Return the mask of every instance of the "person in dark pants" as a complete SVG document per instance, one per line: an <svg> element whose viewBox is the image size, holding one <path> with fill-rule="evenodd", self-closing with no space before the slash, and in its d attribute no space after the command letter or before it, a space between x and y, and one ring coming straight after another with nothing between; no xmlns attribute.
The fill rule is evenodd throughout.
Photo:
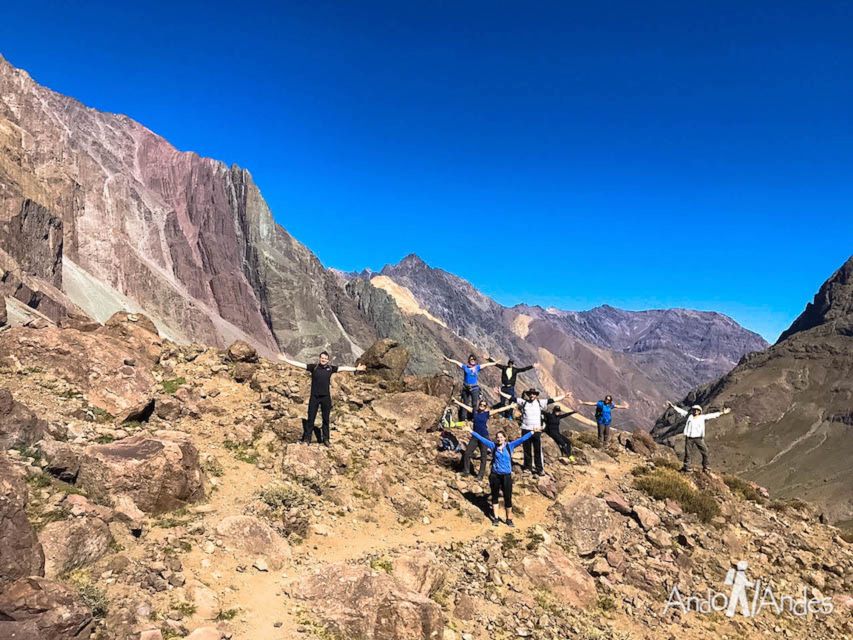
<svg viewBox="0 0 853 640"><path fill-rule="evenodd" d="M566 458L568 462L574 462L571 440L566 436L562 434L560 424L563 419L570 416L582 422L593 425L593 422L579 415L573 410L563 411L561 406L557 405L549 412L544 412L544 420L545 422L544 433L551 437L560 449L562 455Z"/></svg>
<svg viewBox="0 0 853 640"><path fill-rule="evenodd" d="M292 366L307 370L311 375L311 385L307 417L303 422L303 433L301 441L309 445L313 433L319 443L329 446L330 434L330 416L332 404L330 385L332 375L338 372L350 372L363 371L367 368L363 364L356 367L329 365L329 354L324 350L319 356L317 363L306 364L289 358L283 354L278 355L280 360ZM314 427L318 410L322 413L322 428L318 429Z"/></svg>
<svg viewBox="0 0 853 640"><path fill-rule="evenodd" d="M704 413L701 405L693 405L689 412L669 402L667 406L673 409L682 417L688 417L683 431L685 438L685 448L682 472L691 472L691 450L694 446L701 455L703 472L709 473L709 459L707 447L704 439L706 427L706 421L718 418L731 412L731 408L724 408L722 412Z"/></svg>
<svg viewBox="0 0 853 640"><path fill-rule="evenodd" d="M533 369L533 365L522 367L516 367L514 362L511 358L506 365L500 364L495 364L501 370L501 383L500 392L509 396L509 402L502 395L500 402L501 407L507 404L515 405L517 401L516 389L517 375Z"/></svg>
<svg viewBox="0 0 853 640"><path fill-rule="evenodd" d="M528 432L519 439L509 442L505 433L500 430L496 435L496 441L494 442L480 435L475 431L471 431L472 436L493 452L489 479L491 499L489 518L496 527L500 521L495 512L501 492L503 494L506 518L505 522L510 527L514 527L512 516L512 453L517 446L524 443L532 437L532 433Z"/></svg>
<svg viewBox="0 0 853 640"><path fill-rule="evenodd" d="M612 409L616 408L621 409L625 409L629 408L629 403L619 404L614 404L613 399L611 395L607 395L604 399L594 402L581 401L580 405L595 406L596 408L595 414L598 432L598 439L601 444L605 446L610 443L610 427L612 420Z"/></svg>
<svg viewBox="0 0 853 640"><path fill-rule="evenodd" d="M464 377L460 400L465 403L470 407L478 407L480 398L479 375L480 370L484 368L497 365L496 361L480 365L475 355L469 355L467 363L463 363L445 356L445 360L456 365L462 369ZM473 415L467 414L460 406L458 420L473 419Z"/></svg>
<svg viewBox="0 0 853 640"><path fill-rule="evenodd" d="M558 402L563 399L566 395L540 400L538 390L532 388L522 393L522 398L517 401L517 405L521 411L522 417L522 435L530 431L533 436L524 443L524 457L523 472L533 472L537 475L544 475L544 462L541 444L541 434L543 429L542 418L542 412L548 405Z"/></svg>
<svg viewBox="0 0 853 640"><path fill-rule="evenodd" d="M467 411L473 414L473 430L488 439L489 438L488 425L488 421L491 415L503 412L513 408L509 405L494 409L489 409L488 404L483 400L480 401L476 411L472 411L472 408L454 399L455 403ZM482 480L485 476L486 465L487 461L487 448L478 440L472 437L468 443L463 455L463 472L466 477L471 474L471 458L475 450L479 449L480 455L480 464L479 471L477 475L478 480Z"/></svg>

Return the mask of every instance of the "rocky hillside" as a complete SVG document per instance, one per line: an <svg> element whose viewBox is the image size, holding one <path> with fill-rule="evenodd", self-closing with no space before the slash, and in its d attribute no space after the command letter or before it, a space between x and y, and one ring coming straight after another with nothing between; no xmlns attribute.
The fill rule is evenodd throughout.
<svg viewBox="0 0 853 640"><path fill-rule="evenodd" d="M282 350L307 356L326 346L341 354L358 355L374 338L374 332L317 258L276 223L248 171L175 149L168 142L127 117L99 112L43 87L0 57L0 262L4 270L2 294L21 304L21 314L32 308L55 322L86 314L101 323L117 310L146 311L164 334L181 341L225 345L237 338L246 338L268 354Z"/></svg>
<svg viewBox="0 0 853 640"><path fill-rule="evenodd" d="M853 520L853 476L850 472L850 461L853 456L853 300L853 260L852 256L822 287L803 313L769 350L750 356L720 380L692 391L684 398L683 403L715 407L731 406L732 413L714 422L709 429L708 438L716 463L767 486L781 496L804 498L817 503L831 521L841 522ZM671 441L682 427L671 411L658 420L653 433L660 441Z"/></svg>
<svg viewBox="0 0 853 640"><path fill-rule="evenodd" d="M807 504L770 499L760 488L732 477L678 476L671 455L644 436L621 433L608 451L597 448L587 432L575 432L576 462L559 461L555 446L546 438L546 476L515 475L516 529L491 526L483 515L485 485L458 473L458 454L437 451L433 427L447 400L441 378L400 377L406 353L388 342L366 352L367 373L336 376L332 447L297 445L308 384L306 373L269 363L243 342L223 350L170 343L144 316L119 313L98 329L19 327L0 332L0 484L0 637L22 639L211 640L304 639L430 640L660 638L850 637L853 551L835 528L820 523ZM685 597L712 589L729 595L725 575L736 561L749 561L749 575L770 583L776 596L812 597L822 610L805 618L767 610L755 617L689 612L666 606L676 586ZM517 425L501 419L499 425L517 436Z"/></svg>
<svg viewBox="0 0 853 640"><path fill-rule="evenodd" d="M370 283L385 290L398 301L399 306L422 323L441 323L441 330L448 329L497 358L513 357L519 363L541 362L537 382L552 390L557 387L570 390L572 400L596 400L608 393L631 404L632 408L626 412L627 424L644 426L657 416L662 402L671 397L678 397L697 385L717 378L732 368L743 355L769 346L761 337L742 328L729 318L720 314L679 309L632 312L605 306L584 312L568 312L521 305L506 309L457 276L429 266L413 254L395 265L387 265L380 274L363 273L354 281Z"/></svg>

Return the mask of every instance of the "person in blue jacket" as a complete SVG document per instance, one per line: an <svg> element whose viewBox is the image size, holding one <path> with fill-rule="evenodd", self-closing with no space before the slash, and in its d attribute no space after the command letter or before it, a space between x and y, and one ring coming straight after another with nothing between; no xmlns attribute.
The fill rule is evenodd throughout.
<svg viewBox="0 0 853 640"><path fill-rule="evenodd" d="M489 438L488 422L491 415L511 410L512 406L508 405L498 408L490 409L485 399L480 401L476 411L454 398L453 402L473 415L473 430L485 438ZM477 478L481 481L485 476L487 461L487 447L475 438L471 438L468 443L463 455L463 472L466 477L471 474L471 459L475 450L479 448L480 456L480 463Z"/></svg>
<svg viewBox="0 0 853 640"><path fill-rule="evenodd" d="M489 480L491 496L491 501L489 518L496 527L499 522L495 512L501 492L503 493L506 516L506 524L510 527L514 527L512 516L512 454L515 448L522 444L532 436L532 432L528 432L516 440L509 442L506 435L503 431L497 432L495 443L472 430L471 435L493 452Z"/></svg>
<svg viewBox="0 0 853 640"><path fill-rule="evenodd" d="M609 443L610 437L610 427L612 420L612 416L611 412L613 408L624 409L630 408L628 403L620 404L614 404L613 399L611 395L606 395L604 399L597 402L592 402L580 401L581 405L596 406L595 415L598 431L598 439L601 444L605 446Z"/></svg>
<svg viewBox="0 0 853 640"><path fill-rule="evenodd" d="M488 362L482 365L479 364L477 358L474 354L470 354L466 364L444 355L446 361L456 365L462 369L464 377L460 400L465 403L470 407L478 407L480 398L479 373L482 369L492 366L496 366L498 362ZM458 420L473 419L473 415L466 412L460 407Z"/></svg>

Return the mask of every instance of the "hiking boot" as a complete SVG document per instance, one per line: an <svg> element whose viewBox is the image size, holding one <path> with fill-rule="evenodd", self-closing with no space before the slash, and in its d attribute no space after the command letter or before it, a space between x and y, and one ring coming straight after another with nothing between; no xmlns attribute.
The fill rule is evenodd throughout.
<svg viewBox="0 0 853 640"><path fill-rule="evenodd" d="M506 521L506 525L511 528L515 528L515 524L514 524L513 520L509 519L507 520Z"/></svg>
<svg viewBox="0 0 853 640"><path fill-rule="evenodd" d="M319 443L327 447L330 447L330 443L329 440L324 440Z"/></svg>
<svg viewBox="0 0 853 640"><path fill-rule="evenodd" d="M540 477L545 475L544 470L537 470L533 472L535 476L540 476Z"/></svg>
<svg viewBox="0 0 853 640"><path fill-rule="evenodd" d="M691 473L691 469L689 468L684 467L680 469L680 473L686 473L684 474Z"/></svg>

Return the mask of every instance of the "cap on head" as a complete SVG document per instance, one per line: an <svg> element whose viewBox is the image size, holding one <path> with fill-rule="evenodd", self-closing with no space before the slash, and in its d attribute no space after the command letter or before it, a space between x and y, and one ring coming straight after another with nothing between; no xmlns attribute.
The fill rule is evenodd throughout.
<svg viewBox="0 0 853 640"><path fill-rule="evenodd" d="M538 390L534 388L530 388L527 393L531 396L537 396L539 395L539 391Z"/></svg>
<svg viewBox="0 0 853 640"><path fill-rule="evenodd" d="M510 359L509 359L507 363L509 367L514 365L514 360Z"/></svg>
<svg viewBox="0 0 853 640"><path fill-rule="evenodd" d="M693 405L691 408L691 410L698 410L701 414L702 410L702 407L699 405Z"/></svg>

